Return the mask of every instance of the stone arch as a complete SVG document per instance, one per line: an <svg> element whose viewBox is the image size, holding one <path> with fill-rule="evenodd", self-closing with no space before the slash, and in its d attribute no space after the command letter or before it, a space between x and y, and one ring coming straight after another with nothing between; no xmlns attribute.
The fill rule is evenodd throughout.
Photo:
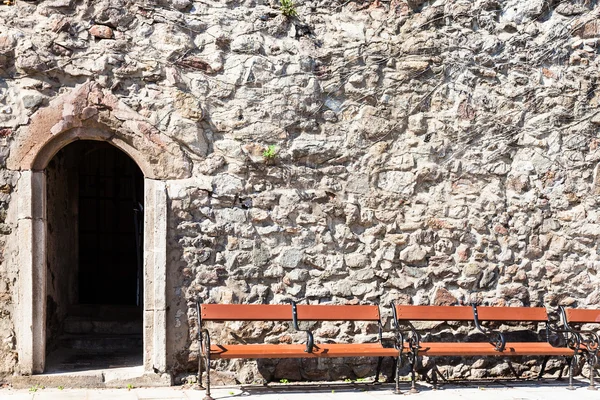
<svg viewBox="0 0 600 400"><path fill-rule="evenodd" d="M191 162L175 142L155 128L144 118L94 82L88 82L53 100L49 106L37 111L26 128L19 131L13 140L7 168L21 172L15 193L17 208L14 240L18 242L18 255L13 261L19 273L17 317L15 324L20 373L26 375L43 372L45 367L46 315L46 183L45 168L60 149L77 140L105 141L120 149L134 160L144 174L144 308L143 316L144 336L144 374L158 383L170 384L171 379L166 370L166 290L167 180L191 177Z"/></svg>
<svg viewBox="0 0 600 400"><path fill-rule="evenodd" d="M113 135L106 134L106 132L98 129L82 127L83 128L76 128L50 139L39 151L36 157L32 159L30 164L25 165L25 170L41 171L45 169L48 164L61 149L74 142L79 140L98 141L108 142L129 156L138 166L142 171L146 178L156 179L156 174L153 167L148 161L142 152L123 141Z"/></svg>
<svg viewBox="0 0 600 400"><path fill-rule="evenodd" d="M129 155L143 171L146 178L166 180L187 178L191 176L191 162L178 144L151 124L148 119L133 110L107 90L103 90L100 85L92 81L88 82L53 100L48 107L39 110L34 114L28 127L18 132L11 146L11 151L7 161L7 168L14 170L43 170L55 154L66 145L76 140L99 140L109 142Z"/></svg>
<svg viewBox="0 0 600 400"><path fill-rule="evenodd" d="M600 163L598 164L597 164L593 171L593 184L592 186L593 194L597 195L600 194Z"/></svg>

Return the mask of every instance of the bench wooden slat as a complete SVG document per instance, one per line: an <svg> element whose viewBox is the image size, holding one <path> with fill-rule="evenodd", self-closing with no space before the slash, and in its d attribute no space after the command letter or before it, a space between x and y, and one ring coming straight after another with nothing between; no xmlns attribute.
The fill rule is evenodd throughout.
<svg viewBox="0 0 600 400"><path fill-rule="evenodd" d="M317 344L317 348L311 353L305 352L306 345L300 344L272 344L228 345L215 345L211 346L211 359L221 358L222 359L231 359L244 358L251 359L274 358L324 358L347 357L359 357L363 356L376 357L394 357L398 355L398 351L393 348L384 348L378 343L368 343L366 344Z"/></svg>
<svg viewBox="0 0 600 400"><path fill-rule="evenodd" d="M473 321L473 311L471 306L426 306L396 305L397 316L399 320L419 321ZM514 321L518 322L531 321L537 321L542 322L548 320L546 308L540 307L493 307L479 306L477 308L480 321Z"/></svg>
<svg viewBox="0 0 600 400"><path fill-rule="evenodd" d="M292 305L272 305L250 304L201 304L200 308L202 319L208 321L292 321Z"/></svg>
<svg viewBox="0 0 600 400"><path fill-rule="evenodd" d="M567 322L572 323L600 323L600 309L574 309L570 308L565 310L566 312Z"/></svg>
<svg viewBox="0 0 600 400"><path fill-rule="evenodd" d="M484 342L468 342L454 343L432 342L421 342L420 347L419 354L429 356L547 356L568 356L574 353L572 349L552 346L546 342L508 342L503 352L497 352L492 344Z"/></svg>
<svg viewBox="0 0 600 400"><path fill-rule="evenodd" d="M364 305L297 305L298 316L298 320L303 321L379 321L380 318L378 306Z"/></svg>
<svg viewBox="0 0 600 400"><path fill-rule="evenodd" d="M468 306L425 306L403 305L395 305L398 320L411 321L473 321L473 312L472 307Z"/></svg>
<svg viewBox="0 0 600 400"><path fill-rule="evenodd" d="M548 320L547 312L545 308L541 307L493 307L481 306L477 308L479 319L481 321L512 321L519 322L532 321L543 322Z"/></svg>

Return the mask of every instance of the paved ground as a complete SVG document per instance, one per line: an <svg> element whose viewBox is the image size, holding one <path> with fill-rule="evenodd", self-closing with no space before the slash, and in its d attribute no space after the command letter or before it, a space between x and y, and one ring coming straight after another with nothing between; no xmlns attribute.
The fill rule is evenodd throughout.
<svg viewBox="0 0 600 400"><path fill-rule="evenodd" d="M566 382L544 381L540 382L474 382L446 385L440 390L433 390L429 385L421 385L419 394L408 394L408 384L402 384L404 395L393 395L393 385L373 385L361 383L353 384L323 384L315 385L299 384L277 385L267 387L253 386L219 387L213 390L214 400L226 399L231 400L241 399L256 400L300 400L310 396L311 400L390 400L400 398L413 398L417 400L538 400L564 400L569 397L579 400L600 399L600 392L587 390L587 383L578 380L576 391L566 390ZM0 400L52 400L56 399L79 400L203 400L205 391L176 387L166 388L102 389L59 389L32 388L28 390L0 389Z"/></svg>

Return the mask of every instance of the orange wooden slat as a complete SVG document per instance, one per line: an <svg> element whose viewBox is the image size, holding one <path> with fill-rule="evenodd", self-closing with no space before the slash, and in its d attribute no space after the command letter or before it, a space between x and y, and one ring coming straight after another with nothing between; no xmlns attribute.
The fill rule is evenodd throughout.
<svg viewBox="0 0 600 400"><path fill-rule="evenodd" d="M574 323L600 323L600 309L575 309L569 308L571 309L565 309L566 312L567 322Z"/></svg>
<svg viewBox="0 0 600 400"><path fill-rule="evenodd" d="M399 320L420 321L473 321L473 311L471 306L424 306L396 305L397 314ZM491 307L479 306L477 309L480 321L547 321L548 318L546 309L542 307Z"/></svg>
<svg viewBox="0 0 600 400"><path fill-rule="evenodd" d="M303 321L379 321L380 318L378 306L368 305L297 305L298 316L298 320Z"/></svg>
<svg viewBox="0 0 600 400"><path fill-rule="evenodd" d="M481 321L517 321L521 322L526 321L535 321L542 322L548 320L547 312L545 308L541 307L493 307L479 306L477 309L480 322Z"/></svg>
<svg viewBox="0 0 600 400"><path fill-rule="evenodd" d="M515 342L507 343L504 352L497 352L492 344L483 342L455 343L429 342L422 342L419 354L431 356L547 356L566 356L573 355L574 351L568 348L557 347L553 347L549 344L544 342Z"/></svg>
<svg viewBox="0 0 600 400"><path fill-rule="evenodd" d="M389 356L394 357L398 355L398 351L393 348L384 348L378 343L370 343L366 344L316 344L317 348L311 353L305 352L306 346L301 344L273 344L241 345L217 345L211 346L211 358L233 359L240 358L254 359L265 358L326 358L349 357L382 357Z"/></svg>
<svg viewBox="0 0 600 400"><path fill-rule="evenodd" d="M200 308L202 319L208 321L292 321L292 305L272 305L250 304L201 304Z"/></svg>
<svg viewBox="0 0 600 400"><path fill-rule="evenodd" d="M468 306L424 306L402 305L395 305L398 320L415 321L473 321L474 317L472 307Z"/></svg>
<svg viewBox="0 0 600 400"><path fill-rule="evenodd" d="M368 356L369 357L397 357L398 351L393 348L383 348L378 342L368 344L317 344L317 348L311 353L304 352L306 345L270 344L246 345L211 345L211 358L215 359L219 358L226 359L247 358L251 359L268 358L327 358ZM431 342L422 342L419 355L436 356L545 356L572 356L574 351L568 348L554 347L544 342L515 342L507 343L504 352L496 352L493 345L485 342L453 343ZM403 352L409 352L406 344Z"/></svg>

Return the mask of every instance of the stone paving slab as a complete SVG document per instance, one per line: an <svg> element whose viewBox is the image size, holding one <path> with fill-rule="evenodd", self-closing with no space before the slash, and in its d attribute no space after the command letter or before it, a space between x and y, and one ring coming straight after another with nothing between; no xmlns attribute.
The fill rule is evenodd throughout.
<svg viewBox="0 0 600 400"><path fill-rule="evenodd" d="M577 400L599 400L600 392L587 390L587 382L578 381L576 391L568 391L566 382L544 381L539 383L535 382L470 382L444 385L440 390L434 390L430 385L419 385L420 392L416 394L408 393L408 384L402 384L403 395L393 394L393 385L349 384L330 383L316 384L292 384L286 385L217 387L212 392L214 400L304 400L308 396L313 400L391 400L395 399L436 400L563 400L567 398L577 398ZM203 390L186 389L181 387L164 388L102 389L38 389L34 391L23 389L0 389L0 400L203 400L205 395Z"/></svg>

